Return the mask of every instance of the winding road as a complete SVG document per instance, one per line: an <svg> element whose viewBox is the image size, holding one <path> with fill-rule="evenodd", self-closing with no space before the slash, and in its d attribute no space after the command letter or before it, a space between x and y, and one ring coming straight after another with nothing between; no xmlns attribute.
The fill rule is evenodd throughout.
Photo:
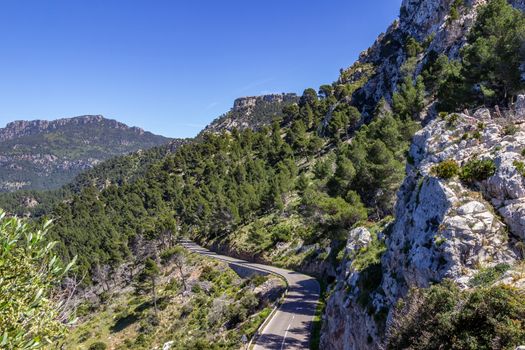
<svg viewBox="0 0 525 350"><path fill-rule="evenodd" d="M259 350L266 349L284 350L295 349L309 349L312 325L320 293L320 286L316 279L296 272L271 266L254 263L214 253L190 241L181 241L180 244L192 252L221 260L229 264L256 272L271 273L281 276L287 281L288 289L283 301L275 312L271 314L258 335L254 340L253 349Z"/></svg>

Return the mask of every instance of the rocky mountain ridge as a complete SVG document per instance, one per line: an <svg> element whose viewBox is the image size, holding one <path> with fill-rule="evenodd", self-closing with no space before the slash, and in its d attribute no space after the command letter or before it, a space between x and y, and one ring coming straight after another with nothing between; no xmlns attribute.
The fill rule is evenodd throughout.
<svg viewBox="0 0 525 350"><path fill-rule="evenodd" d="M223 131L230 131L235 128L239 130L250 128L256 130L264 125L270 124L274 118L282 116L282 108L287 105L299 102L299 97L294 93L283 93L281 94L273 94L257 96L243 97L234 100L234 104L231 110L213 121L207 126L204 129L199 135L210 132L213 133L219 133Z"/></svg>
<svg viewBox="0 0 525 350"><path fill-rule="evenodd" d="M412 287L427 288L432 284L448 279L465 288L480 269L505 264L511 265L520 258L519 241L525 239L525 179L523 169L525 151L525 108L518 103L516 111L504 115L484 109L477 110L473 115L455 114L431 122L415 136L410 152L412 163L407 165L407 176L398 194L395 222L379 235L386 245L386 251L381 259L381 280L365 291L362 281L367 272L355 269L352 261L356 251L367 248L372 242L371 233L365 228L358 228L350 232L338 282L328 304L323 342L328 349L377 349L384 345L385 331L377 320L383 316L387 326L392 319L397 301L406 296ZM435 172L436 167L446 161L452 161L464 167L483 160L495 166L484 180L475 180L470 184L456 178L440 179ZM525 280L508 273L506 282L524 288ZM359 298L364 292L369 295L366 308L360 305ZM518 99L524 101L525 95Z"/></svg>
<svg viewBox="0 0 525 350"><path fill-rule="evenodd" d="M146 132L142 129L137 127L130 127L125 124L112 119L107 119L100 115L85 115L71 118L63 118L49 121L47 120L33 120L29 121L25 120L19 120L8 123L4 128L0 128L0 142L10 140L17 138L55 130L68 125L84 125L104 123L108 128L123 130L132 130L138 135L142 135Z"/></svg>
<svg viewBox="0 0 525 350"><path fill-rule="evenodd" d="M335 286L331 292L324 317L321 348L350 350L388 348L388 337L391 333L398 302L408 296L413 288L425 288L449 279L467 291L479 272L501 266L514 266L525 253L519 248L525 238L525 224L523 220L525 212L525 96L521 95L510 111L482 109L460 113L442 114L434 106L435 96L428 96L420 117L428 123L414 138L408 157L405 179L398 193L394 221L377 235L364 227L358 227L349 233L344 257ZM399 19L389 27L352 67L342 71L340 83L351 83L359 80L364 69L373 68L373 74L363 87L354 94L353 101L362 108L366 118L372 118L373 109L368 108L383 98L391 103L397 85L403 78L405 65L409 64L415 67L414 74L420 74L432 54L444 54L453 59L457 59L477 16L479 7L486 4L486 0L456 1L450 0L430 1L403 0ZM378 262L363 270L354 262L359 252L375 249L380 241L385 249ZM521 288L525 287L524 276L511 268L495 283L503 283ZM441 178L436 171L441 166L458 167L462 177ZM410 37L421 43L421 51L412 57L408 56L405 44ZM509 0L512 7L525 11L525 3L520 0Z"/></svg>
<svg viewBox="0 0 525 350"><path fill-rule="evenodd" d="M141 149L147 149L167 143L170 139L147 132L137 127L130 127L115 120L105 118L99 115L87 115L78 117L53 120L15 121L10 123L4 128L0 129L0 163L1 167L0 176L0 191L10 191L24 189L48 189L57 188L68 182L81 171L89 169L102 161L115 156L137 151Z"/></svg>
<svg viewBox="0 0 525 350"><path fill-rule="evenodd" d="M359 58L351 67L342 70L340 83L349 83L357 81L362 77L364 67L373 72L362 88L354 94L353 101L369 120L373 114L373 108L381 98L385 98L388 102L392 102L392 95L396 91L398 83L403 79L406 64L415 65L414 74L419 74L434 53L445 54L452 59L458 59L460 48L466 43L467 33L474 24L479 7L486 4L488 0L473 0L463 1L447 0L433 1L403 0L401 7L399 19L392 23L388 29L378 37L372 46L361 53ZM415 57L409 57L406 50L407 38L412 38L421 43L422 49ZM525 0L509 0L510 5L525 12ZM422 119L435 116L438 112L432 109L432 100L427 104L430 108L427 114L422 115Z"/></svg>

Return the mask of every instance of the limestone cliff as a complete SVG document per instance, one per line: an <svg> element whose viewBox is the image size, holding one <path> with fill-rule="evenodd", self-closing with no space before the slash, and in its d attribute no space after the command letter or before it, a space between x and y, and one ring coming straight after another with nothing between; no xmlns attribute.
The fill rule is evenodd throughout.
<svg viewBox="0 0 525 350"><path fill-rule="evenodd" d="M410 150L411 164L407 164L407 175L399 192L395 220L379 237L386 244L386 250L381 259L379 278L374 284L363 284L367 271L358 271L352 263L355 250L371 243L369 232L363 228L352 231L348 239L344 263L341 268L338 282L328 304L323 342L328 349L374 349L381 348L395 304L412 287L427 287L432 283L450 278L464 288L480 268L506 263L511 264L521 256L515 243L525 240L525 173L522 168L525 163L525 109L518 108L504 114L483 109L476 111L473 115L453 114L432 121L416 135ZM443 179L436 176L435 168L444 161L452 161L464 167L475 161L487 161L495 167L488 178L472 183L457 178ZM513 281L523 286L525 280ZM363 303L363 293L368 295Z"/></svg>
<svg viewBox="0 0 525 350"><path fill-rule="evenodd" d="M413 287L424 288L449 278L465 289L472 278L480 269L503 263L513 264L521 255L515 244L525 240L525 119L525 97L521 95L511 111L481 109L471 114L453 114L439 117L432 107L433 97L429 96L421 117L429 123L415 135L409 154L406 177L398 193L394 221L376 235L363 227L351 231L335 287L331 290L324 317L321 348L332 349L383 349L396 304ZM458 16L451 17L452 8L456 2L452 0L429 1L403 0L400 17L359 59L352 67L342 71L341 84L359 80L360 68L366 65L373 66L374 75L353 95L353 102L361 108L366 118L372 118L372 108L382 97L389 101L403 74L402 67L408 60L405 47L407 38L412 37L421 43L423 50L414 59L416 74L420 72L431 52L442 53L456 59L476 16L477 10L486 0L468 0L458 10ZM448 180L438 177L435 172L436 166L447 159L463 167L476 161L489 161L496 168L486 179L467 182L456 177ZM355 255L379 241L385 246L379 262L363 269L355 263ZM514 7L524 10L525 4L522 0L509 1ZM507 279L507 283L525 286L523 279Z"/></svg>
<svg viewBox="0 0 525 350"><path fill-rule="evenodd" d="M200 134L201 135L208 132L217 133L224 131L230 131L236 128L239 130L250 128L255 130L264 125L270 124L274 118L282 116L282 108L287 105L298 102L299 98L295 93L283 93L281 94L275 94L247 97L242 97L235 100L233 107L230 111L211 122Z"/></svg>
<svg viewBox="0 0 525 350"><path fill-rule="evenodd" d="M372 115L373 109L378 101L383 98L390 102L392 95L403 76L403 66L409 58L406 49L407 39L411 37L421 43L423 50L414 59L416 68L414 73L419 74L433 53L445 54L450 58L458 58L460 48L466 43L466 35L474 23L478 8L488 0L466 0L457 10L457 17L451 15L455 0L441 0L437 1L425 0L403 0L400 11L400 16L384 33L379 36L373 45L362 53L357 61L350 67L342 71L340 81L344 83L358 80L362 74L361 67L366 66L373 67L374 74L367 80L362 89L357 90L353 97L353 102L369 119ZM525 11L525 0L508 0L515 7ZM427 118L426 114L421 118Z"/></svg>

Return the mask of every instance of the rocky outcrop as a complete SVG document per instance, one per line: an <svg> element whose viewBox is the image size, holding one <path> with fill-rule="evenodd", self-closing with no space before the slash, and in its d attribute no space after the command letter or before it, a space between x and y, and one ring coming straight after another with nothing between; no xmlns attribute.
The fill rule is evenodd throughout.
<svg viewBox="0 0 525 350"><path fill-rule="evenodd" d="M398 84L403 78L404 73L403 66L409 58L406 50L407 39L411 37L417 40L421 45L423 50L415 58L415 74L419 73L433 52L446 55L454 59L458 57L460 48L466 43L467 34L474 23L479 7L487 2L487 0L468 0L459 6L457 18L451 18L451 10L454 5L455 0L403 0L400 12L400 17L387 29L385 33L381 34L370 48L362 52L357 62L349 68L343 71L343 75L347 74L344 81L353 81L359 79L360 70L355 68L370 64L374 70L374 75L353 95L353 102L363 112L365 117L370 118L378 101L383 98L390 102L392 95L396 90ZM523 0L509 0L514 7L524 10L525 4Z"/></svg>
<svg viewBox="0 0 525 350"><path fill-rule="evenodd" d="M282 108L287 105L298 102L299 98L295 93L283 93L281 94L274 94L239 98L235 100L233 108L228 112L222 116L216 119L205 128L200 134L209 133L219 133L225 131L232 131L234 128L240 130L251 128L255 130L265 125L270 124L275 117L282 116Z"/></svg>
<svg viewBox="0 0 525 350"><path fill-rule="evenodd" d="M353 252L370 243L370 234L364 229L354 230L349 235L346 253L337 284L327 305L326 321L322 340L327 349L377 349L381 347L394 307L399 299L405 296L411 287L424 288L448 278L466 289L470 279L479 269L502 263L512 264L519 256L515 243L525 239L525 173L521 167L525 162L525 131L521 108L517 105L517 111L503 115L485 109L477 111L473 116L454 114L433 121L415 135L409 154L411 162L407 166L407 175L398 193L395 222L378 236L385 242L386 250L381 259L380 269L373 271L378 282L371 287L365 282L371 278L367 271L357 271L352 263ZM436 166L444 161L452 161L464 168L475 160L482 160L495 167L484 178L468 181L457 178L443 179L435 175Z"/></svg>

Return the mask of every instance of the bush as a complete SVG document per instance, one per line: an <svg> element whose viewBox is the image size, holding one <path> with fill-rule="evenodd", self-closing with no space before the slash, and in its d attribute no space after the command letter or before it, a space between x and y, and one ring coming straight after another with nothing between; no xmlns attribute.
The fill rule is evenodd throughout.
<svg viewBox="0 0 525 350"><path fill-rule="evenodd" d="M272 240L274 244L280 242L287 242L291 240L292 235L291 228L284 224L283 224L275 226L271 231L271 234Z"/></svg>
<svg viewBox="0 0 525 350"><path fill-rule="evenodd" d="M462 168L460 173L460 177L463 181L472 183L472 182L485 180L494 175L497 169L495 164L493 160L489 159L482 160L474 159L467 162Z"/></svg>
<svg viewBox="0 0 525 350"><path fill-rule="evenodd" d="M495 266L487 268L482 269L470 280L469 284L471 287L482 286L487 286L493 283L499 279L504 273L510 269L510 264L502 263Z"/></svg>
<svg viewBox="0 0 525 350"><path fill-rule="evenodd" d="M451 127L455 126L460 118L461 117L457 114L456 113L452 114L446 118L447 124L450 128Z"/></svg>
<svg viewBox="0 0 525 350"><path fill-rule="evenodd" d="M512 135L516 134L519 130L519 127L511 123L506 125L505 126L503 129L503 134L506 135Z"/></svg>
<svg viewBox="0 0 525 350"><path fill-rule="evenodd" d="M1 349L32 349L60 339L66 333L66 328L60 321L60 305L55 302L52 297L54 289L61 281L71 266L62 267L53 249L56 243L50 243L47 230L51 222L46 222L43 226L35 227L31 226L24 220L14 217L8 218L0 208L0 332L2 338L0 345Z"/></svg>
<svg viewBox="0 0 525 350"><path fill-rule="evenodd" d="M459 166L456 161L450 159L448 160L442 161L442 162L432 168L432 173L436 176L443 179L450 179L458 175L460 170Z"/></svg>
<svg viewBox="0 0 525 350"><path fill-rule="evenodd" d="M405 300L399 303L394 315L394 321L391 327L387 342L387 349L437 349L514 349L516 345L525 343L525 295L513 287L502 285L471 290L461 290L452 282L446 281L441 284L432 286L427 289L413 289Z"/></svg>
<svg viewBox="0 0 525 350"><path fill-rule="evenodd" d="M516 169L518 173L525 177L525 163L521 161L517 161L517 160L513 162L513 164Z"/></svg>
<svg viewBox="0 0 525 350"><path fill-rule="evenodd" d="M91 344L89 348L89 350L106 350L107 348L107 344L103 342L96 342L92 344Z"/></svg>

